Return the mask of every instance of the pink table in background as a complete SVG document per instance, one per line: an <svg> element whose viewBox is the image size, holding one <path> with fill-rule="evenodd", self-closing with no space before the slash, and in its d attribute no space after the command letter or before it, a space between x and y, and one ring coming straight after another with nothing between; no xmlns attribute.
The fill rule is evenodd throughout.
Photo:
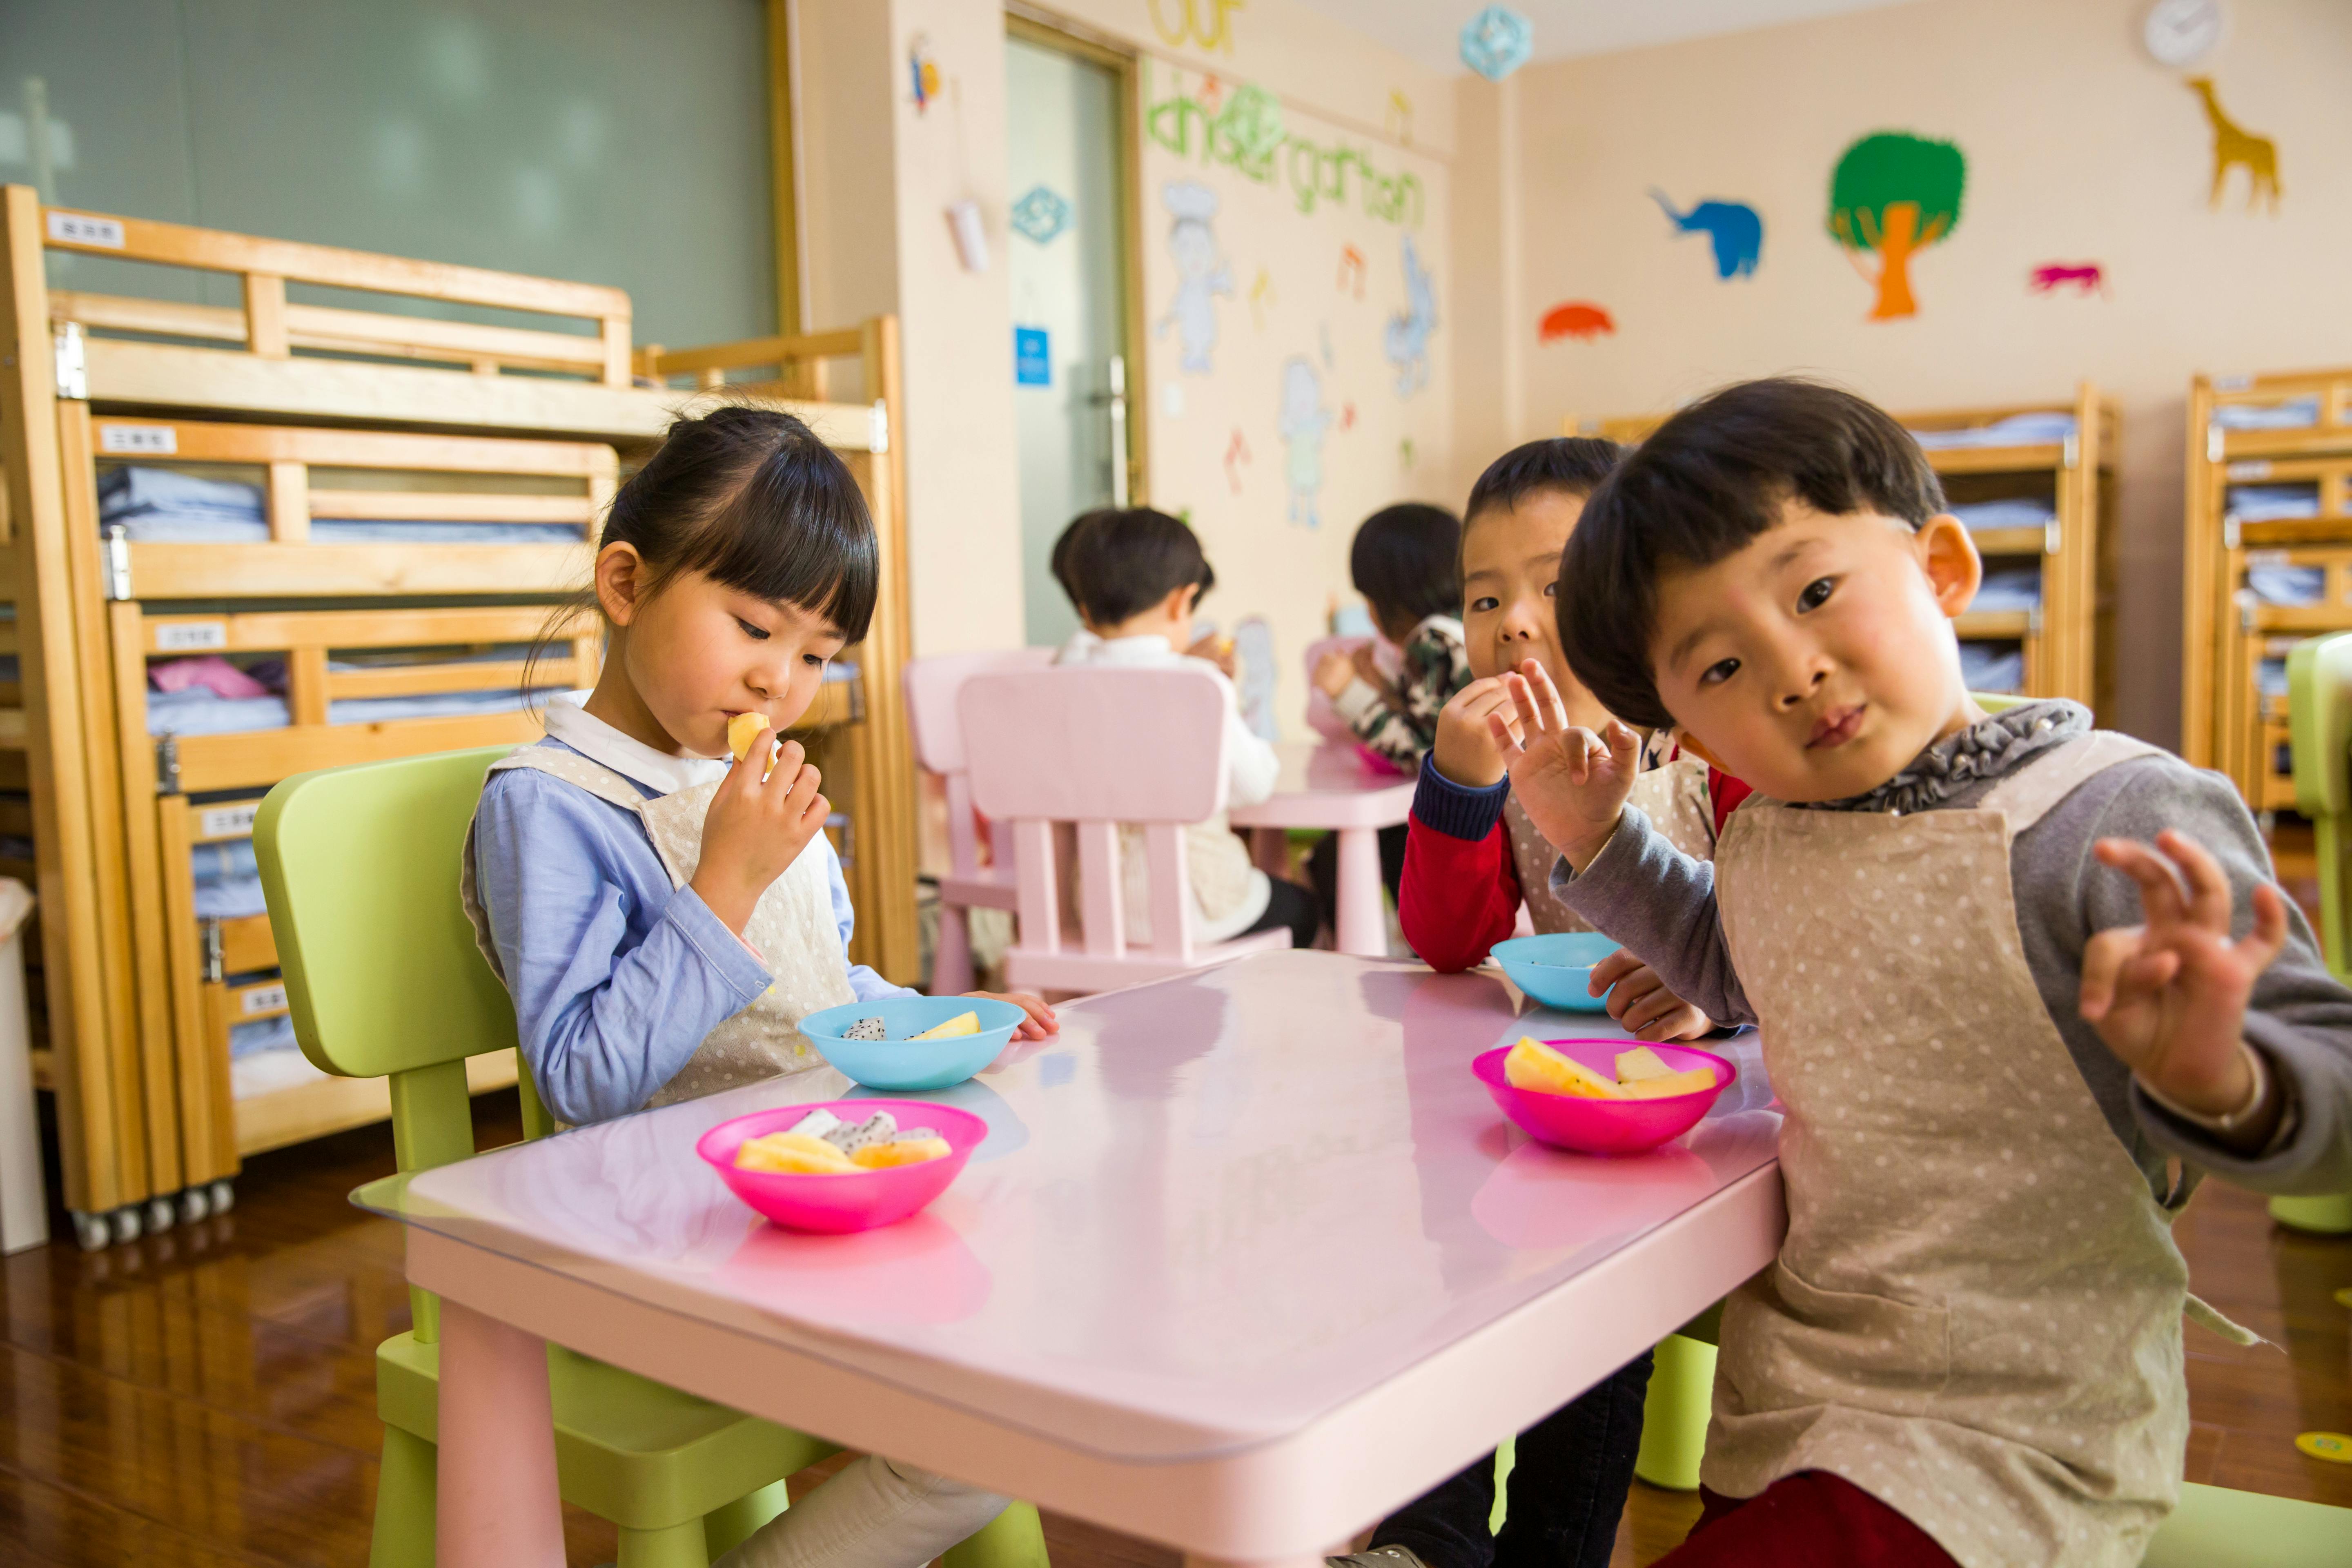
<svg viewBox="0 0 2352 1568"><path fill-rule="evenodd" d="M1232 826L1253 828L1259 864L1274 875L1284 869L1286 829L1328 829L1339 834L1336 944L1339 952L1367 957L1386 956L1387 934L1377 836L1380 829L1405 823L1409 816L1416 782L1413 776L1379 770L1350 745L1282 742L1276 747L1283 767L1274 795L1258 805L1229 810Z"/></svg>
<svg viewBox="0 0 2352 1568"><path fill-rule="evenodd" d="M1478 1051L1517 1037L1615 1034L1604 1017L1531 1015L1500 979L1312 952L1279 952L1064 1005L1059 1037L1011 1053L977 1079L929 1097L982 1115L992 1133L955 1185L920 1216L861 1237L805 1237L772 1229L736 1201L693 1152L701 1131L737 1114L843 1091L830 1068L660 1109L361 1189L354 1201L406 1223L408 1278L442 1296L438 1559L444 1568L556 1568L563 1561L542 1346L547 1340L854 1448L885 1453L1218 1563L1318 1566L1322 1552L1609 1374L1769 1261L1786 1225L1775 1154L1780 1126L1750 1035L1732 1043L1743 1077L1683 1141L1636 1159L1591 1160L1532 1145L1502 1120L1469 1068Z"/></svg>

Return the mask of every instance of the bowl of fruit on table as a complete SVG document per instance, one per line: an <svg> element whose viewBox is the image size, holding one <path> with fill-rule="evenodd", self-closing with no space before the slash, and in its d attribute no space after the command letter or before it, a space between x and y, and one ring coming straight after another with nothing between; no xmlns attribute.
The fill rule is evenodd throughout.
<svg viewBox="0 0 2352 1568"><path fill-rule="evenodd" d="M808 1015L800 1023L802 1032L828 1063L863 1087L891 1091L919 1091L942 1089L968 1079L1000 1055L1026 1015L1019 1005L989 998L902 996L842 1005Z"/></svg>
<svg viewBox="0 0 2352 1568"><path fill-rule="evenodd" d="M1474 1059L1473 1069L1505 1115L1539 1142L1584 1153L1615 1155L1644 1152L1679 1136L1699 1121L1737 1073L1731 1063L1711 1053L1675 1045L1641 1046L1622 1039L1577 1039L1539 1042L1525 1037L1513 1046L1488 1050Z"/></svg>
<svg viewBox="0 0 2352 1568"><path fill-rule="evenodd" d="M702 1134L696 1150L740 1200L775 1224L797 1230L833 1233L862 1231L894 1223L921 1211L950 1184L988 1133L981 1118L949 1106L913 1100L869 1099L781 1107L730 1120Z"/></svg>

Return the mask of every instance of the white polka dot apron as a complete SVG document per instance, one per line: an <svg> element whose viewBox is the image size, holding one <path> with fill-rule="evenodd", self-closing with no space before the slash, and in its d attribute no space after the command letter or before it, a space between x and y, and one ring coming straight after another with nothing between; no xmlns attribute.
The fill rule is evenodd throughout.
<svg viewBox="0 0 2352 1568"><path fill-rule="evenodd" d="M832 910L824 855L814 838L791 867L761 894L746 926L745 936L775 980L766 992L709 1032L688 1062L647 1102L660 1106L824 1064L797 1026L810 1012L854 1001ZM618 773L572 752L531 745L493 764L490 773L520 766L542 771L639 816L676 889L687 886L699 864L703 822L722 778L648 800ZM473 829L469 827L462 875L462 898L494 973L504 978L476 884Z"/></svg>
<svg viewBox="0 0 2352 1568"><path fill-rule="evenodd" d="M1635 779L1628 802L1641 808L1664 837L1685 853L1700 859L1712 859L1715 845L1712 802L1707 790L1707 767L1704 763L1687 755L1650 769ZM1559 854L1534 826L1514 795L1506 798L1504 815L1510 850L1534 931L1539 933L1591 931L1595 929L1552 893L1549 878Z"/></svg>
<svg viewBox="0 0 2352 1568"><path fill-rule="evenodd" d="M1727 1300L1702 1479L1718 1493L1743 1498L1807 1468L1834 1472L1905 1513L1967 1568L2057 1563L2130 1568L2179 1495L2188 1426L2180 1321L2189 1299L2168 1212L2108 1126L2037 993L2017 928L2010 871L2011 841L2094 773L2153 749L2105 732L2054 747L1994 786L1979 807L1905 815L1799 810L1755 798L1728 822L1717 857L1721 918L1734 963L1759 1018L1769 1077L1787 1111L1780 1149L1790 1224L1778 1260Z"/></svg>

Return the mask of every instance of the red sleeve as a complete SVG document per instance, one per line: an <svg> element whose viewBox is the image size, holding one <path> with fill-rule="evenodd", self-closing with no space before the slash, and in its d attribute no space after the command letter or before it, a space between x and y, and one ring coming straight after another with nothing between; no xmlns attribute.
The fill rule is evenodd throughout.
<svg viewBox="0 0 2352 1568"><path fill-rule="evenodd" d="M1471 841L1430 827L1416 816L1411 818L1398 903L1404 938L1423 961L1441 973L1457 973L1482 963L1494 944L1509 937L1515 929L1522 897L1505 824L1499 820L1482 840Z"/></svg>
<svg viewBox="0 0 2352 1568"><path fill-rule="evenodd" d="M1709 766L1707 777L1707 786L1712 805L1716 837L1719 839L1729 816L1752 793L1752 787L1743 781Z"/></svg>

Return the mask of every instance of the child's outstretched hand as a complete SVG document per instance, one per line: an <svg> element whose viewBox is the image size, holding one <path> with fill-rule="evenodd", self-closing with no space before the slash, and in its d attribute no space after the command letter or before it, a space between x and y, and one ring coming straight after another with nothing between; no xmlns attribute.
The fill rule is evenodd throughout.
<svg viewBox="0 0 2352 1568"><path fill-rule="evenodd" d="M1021 1007L1027 1016L1013 1034L1015 1038L1025 1040L1041 1040L1058 1033L1058 1023L1053 1009L1041 998L1034 994L1022 993L992 993L977 991L964 994L966 996L1006 1002Z"/></svg>
<svg viewBox="0 0 2352 1568"><path fill-rule="evenodd" d="M1612 719L1604 737L1570 723L1558 689L1539 663L1531 658L1502 679L1511 697L1517 729L1498 713L1488 716L1489 734L1507 767L1514 794L1538 830L1580 874L1613 833L1639 769L1639 737L1628 726Z"/></svg>
<svg viewBox="0 0 2352 1568"><path fill-rule="evenodd" d="M1593 966L1589 990L1592 995L1607 995L1606 1010L1619 1024L1644 1041L1657 1042L1697 1038L1714 1028L1712 1022L1696 1008L1670 991L1653 969L1622 947Z"/></svg>
<svg viewBox="0 0 2352 1568"><path fill-rule="evenodd" d="M2205 1115L2227 1116L2244 1109L2254 1091L2253 1069L2242 1045L2244 1010L2255 980L2282 952L2287 927L2283 895L2267 884L2252 889L2253 929L2235 942L2230 936L2232 904L2228 881L2213 857L2185 835L2168 829L2158 836L2155 848L2128 839L2101 839L2094 848L2100 863L2131 876L2139 887L2145 917L2143 924L2099 932L2085 945L2079 1008L2110 1048L2149 1087L2176 1106Z"/></svg>
<svg viewBox="0 0 2352 1568"><path fill-rule="evenodd" d="M1344 652L1336 650L1325 653L1318 662L1313 676L1314 684L1326 697L1336 700L1345 691L1357 677L1357 668L1353 660Z"/></svg>
<svg viewBox="0 0 2352 1568"><path fill-rule="evenodd" d="M798 742L786 741L774 752L774 764L762 779L772 751L764 733L729 771L706 814L699 860L690 886L728 927L740 936L760 897L794 862L823 826L831 806L822 793L820 771L805 763L805 751Z"/></svg>

